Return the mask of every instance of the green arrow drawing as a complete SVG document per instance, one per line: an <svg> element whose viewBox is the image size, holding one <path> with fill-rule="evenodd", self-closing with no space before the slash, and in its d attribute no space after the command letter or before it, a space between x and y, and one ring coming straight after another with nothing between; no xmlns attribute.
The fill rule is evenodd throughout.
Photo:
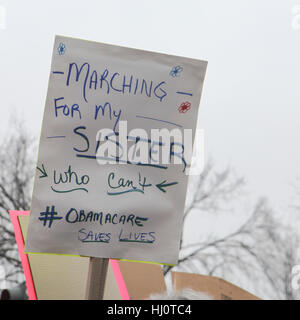
<svg viewBox="0 0 300 320"><path fill-rule="evenodd" d="M39 178L43 178L48 176L45 169L43 164L42 163L42 168L41 170L38 166L37 168L41 173L43 175L39 176Z"/></svg>
<svg viewBox="0 0 300 320"><path fill-rule="evenodd" d="M167 186L171 186L177 184L178 184L178 182L166 183L165 184L166 180L162 181L161 183L157 184L156 185L156 186L160 191L165 192L167 191L163 188L169 187Z"/></svg>

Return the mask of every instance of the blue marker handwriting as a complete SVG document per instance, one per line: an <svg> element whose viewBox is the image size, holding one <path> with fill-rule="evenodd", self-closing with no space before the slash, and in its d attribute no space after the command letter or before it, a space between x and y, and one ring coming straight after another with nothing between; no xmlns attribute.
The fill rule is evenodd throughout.
<svg viewBox="0 0 300 320"><path fill-rule="evenodd" d="M104 243L109 243L111 239L111 233L96 232L92 231L93 230L88 231L84 228L81 228L78 232L78 240L85 243L89 242L89 243L93 242Z"/></svg>
<svg viewBox="0 0 300 320"><path fill-rule="evenodd" d="M142 95L149 98L153 98L158 99L161 103L167 95L166 86L166 81L156 82L152 80L148 80L143 78L134 77L133 75L120 74L119 72L112 72L106 68L103 70L93 70L88 62L79 65L75 62L73 62L68 64L68 69L66 81L66 86L75 85L79 83L81 90L83 99L88 102L87 92L93 90L100 90L108 95L113 92L117 92L123 94Z"/></svg>
<svg viewBox="0 0 300 320"><path fill-rule="evenodd" d="M156 239L155 236L155 232L124 232L123 229L121 229L119 235L119 242L128 242L145 243L149 244L153 243Z"/></svg>
<svg viewBox="0 0 300 320"><path fill-rule="evenodd" d="M58 98L54 98L54 113L56 118L61 116L65 117L78 119L82 119L82 115L79 104L73 103L69 105L65 103L65 97L60 97ZM106 102L102 104L96 104L94 108L95 108L94 115L94 120L96 120L107 117L113 121L113 131L115 131L118 123L120 119L122 110L119 108L112 108L110 102Z"/></svg>
<svg viewBox="0 0 300 320"><path fill-rule="evenodd" d="M181 160L183 167L183 173L185 170L187 165L184 156L184 145L173 141L166 145L162 142L158 141L153 141L150 139L146 139L136 136L126 136L126 143L132 143L131 155L125 160L120 157L125 147L118 141L119 133L117 132L111 132L106 136L102 145L106 144L103 149L113 150L115 154L111 154L107 157L99 156L98 151L101 145L100 137L97 137L96 145L94 150L92 150L86 126L79 126L73 129L73 133L78 137L80 141L79 146L73 147L77 157L89 159L99 159L103 160L114 161L117 163L124 163L145 166L149 166L167 170L168 166L160 164L152 158L153 154L158 153L157 148L167 148L169 161L170 164L175 157ZM146 144L150 161L142 163L135 160L135 153L138 148L138 144ZM181 150L175 152L175 147L177 147Z"/></svg>
<svg viewBox="0 0 300 320"><path fill-rule="evenodd" d="M82 209L70 208L66 214L65 219L67 223L77 223L88 222L97 223L101 225L107 225L105 224L116 225L128 225L142 227L144 222L145 222L149 219L146 217L141 217L136 215L132 213L128 214L114 213L108 213L110 212L105 213L102 211L97 212L91 211L86 212Z"/></svg>
<svg viewBox="0 0 300 320"><path fill-rule="evenodd" d="M66 104L63 103L64 97L54 98L54 103L55 117L58 117L59 114L63 114L66 117L72 117L70 118L78 117L80 120L81 118L81 114L79 106L77 103L72 104L72 106L70 107Z"/></svg>
<svg viewBox="0 0 300 320"><path fill-rule="evenodd" d="M99 116L100 117L103 117L107 115L108 115L109 119L114 121L113 130L115 133L116 127L120 119L121 113L122 110L120 108L117 112L116 109L112 109L111 104L108 102L107 102L102 105L100 104L95 106L95 110L94 119L97 120ZM107 109L107 113L106 111ZM113 118L115 119L112 119Z"/></svg>

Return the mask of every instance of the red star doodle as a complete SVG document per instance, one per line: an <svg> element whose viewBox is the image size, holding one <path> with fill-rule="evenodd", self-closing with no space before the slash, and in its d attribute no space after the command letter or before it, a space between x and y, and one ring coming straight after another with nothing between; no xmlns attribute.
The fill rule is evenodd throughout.
<svg viewBox="0 0 300 320"><path fill-rule="evenodd" d="M178 109L179 112L182 113L186 113L191 107L191 103L189 102L183 102Z"/></svg>

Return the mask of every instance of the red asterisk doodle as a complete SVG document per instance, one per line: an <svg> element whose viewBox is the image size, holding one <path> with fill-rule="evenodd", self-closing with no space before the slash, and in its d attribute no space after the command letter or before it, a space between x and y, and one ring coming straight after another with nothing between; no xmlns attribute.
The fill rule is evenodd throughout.
<svg viewBox="0 0 300 320"><path fill-rule="evenodd" d="M191 107L191 103L189 102L183 102L178 109L180 113L186 113Z"/></svg>

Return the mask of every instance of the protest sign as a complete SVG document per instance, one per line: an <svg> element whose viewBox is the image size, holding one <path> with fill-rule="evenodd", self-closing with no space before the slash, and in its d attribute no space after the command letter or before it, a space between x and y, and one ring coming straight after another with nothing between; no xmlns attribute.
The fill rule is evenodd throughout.
<svg viewBox="0 0 300 320"><path fill-rule="evenodd" d="M91 257L125 259L157 262L167 264L177 264L178 254L188 178L191 169L192 149L197 122L198 110L207 63L203 61L59 36L55 37L50 76L43 120L26 247L27 252L85 255Z"/></svg>

